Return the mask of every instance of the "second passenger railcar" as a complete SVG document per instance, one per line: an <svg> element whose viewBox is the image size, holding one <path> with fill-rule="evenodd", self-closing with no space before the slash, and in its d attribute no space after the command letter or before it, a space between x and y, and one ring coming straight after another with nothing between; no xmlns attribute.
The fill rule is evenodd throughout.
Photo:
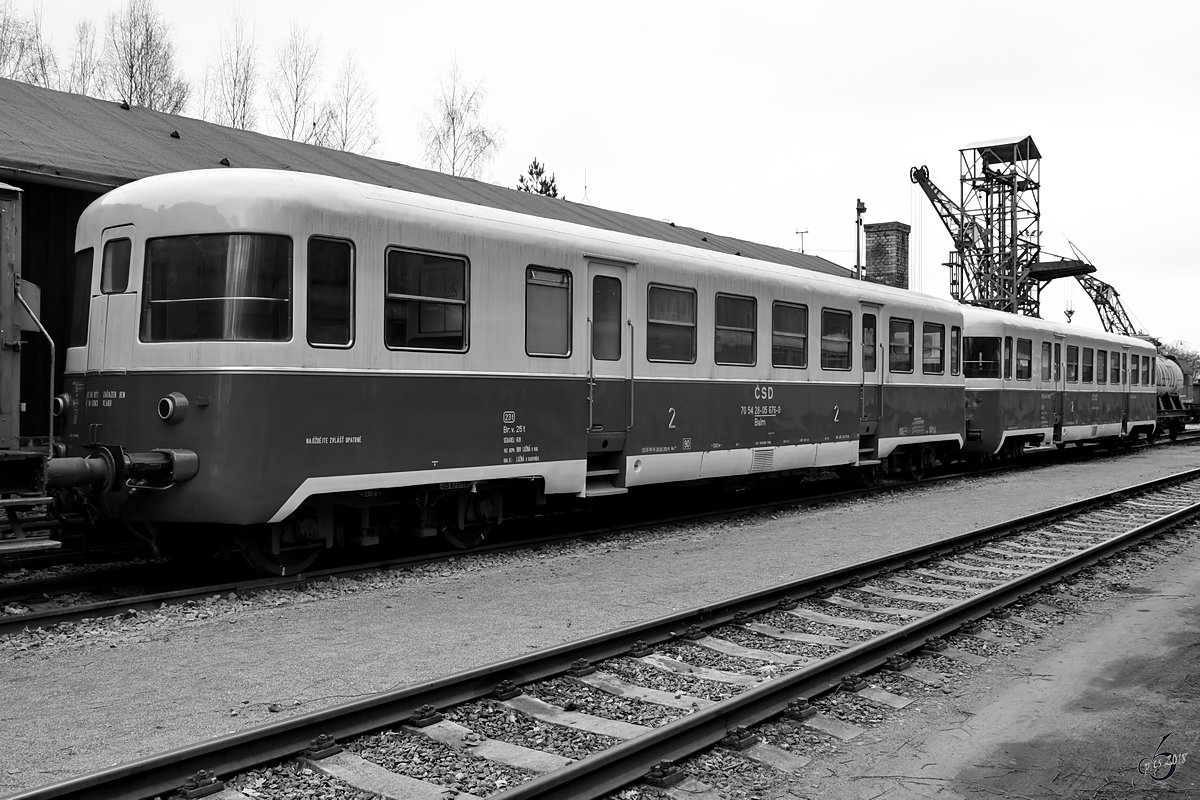
<svg viewBox="0 0 1200 800"><path fill-rule="evenodd" d="M1155 348L1144 340L1082 329L1045 320L965 306L964 372L966 377L967 434L964 454L980 456L1013 456L1030 445L1132 440L1140 435L1152 437L1156 425Z"/></svg>

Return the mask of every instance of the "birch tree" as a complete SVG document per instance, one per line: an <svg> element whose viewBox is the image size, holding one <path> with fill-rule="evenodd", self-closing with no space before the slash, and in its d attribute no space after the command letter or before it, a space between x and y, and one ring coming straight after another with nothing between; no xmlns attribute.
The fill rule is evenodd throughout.
<svg viewBox="0 0 1200 800"><path fill-rule="evenodd" d="M465 80L457 63L452 61L448 76L441 83L434 99L434 111L424 117L421 132L425 147L425 162L427 166L450 175L479 178L486 167L493 161L501 143L500 129L483 119L482 108L486 95L480 83L470 84Z"/></svg>

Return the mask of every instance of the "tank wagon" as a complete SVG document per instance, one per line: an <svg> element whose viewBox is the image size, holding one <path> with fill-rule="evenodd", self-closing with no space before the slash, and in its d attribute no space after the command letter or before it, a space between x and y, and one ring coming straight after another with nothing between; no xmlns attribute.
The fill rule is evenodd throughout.
<svg viewBox="0 0 1200 800"><path fill-rule="evenodd" d="M1159 361L1154 347L1142 339L1088 330L1039 319L974 307L963 307L965 334L963 363L967 425L965 455L1010 457L1019 455L1025 447L1052 443L1061 448L1069 443L1102 442L1113 444L1155 435L1157 422L1155 377Z"/></svg>
<svg viewBox="0 0 1200 800"><path fill-rule="evenodd" d="M1161 354L1157 360L1156 371L1158 432L1168 434L1171 440L1175 440L1189 422L1193 420L1195 408L1192 402L1193 384L1193 376L1174 357Z"/></svg>
<svg viewBox="0 0 1200 800"><path fill-rule="evenodd" d="M277 573L304 569L321 549L370 544L400 532L443 536L463 546L479 541L513 501L540 502L553 495L593 498L651 485L816 469L842 469L869 479L888 469L918 476L925 467L958 454L964 442L963 308L946 300L685 246L328 177L276 171L225 169L154 176L114 190L93 203L80 218L76 246L75 328L68 346L65 391L54 400L65 433L47 479L98 514L157 528L160 538L228 538L257 568Z"/></svg>

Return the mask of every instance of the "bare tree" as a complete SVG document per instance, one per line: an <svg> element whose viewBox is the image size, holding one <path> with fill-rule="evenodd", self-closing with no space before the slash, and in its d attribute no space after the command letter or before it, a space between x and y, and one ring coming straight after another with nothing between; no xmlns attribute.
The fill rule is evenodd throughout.
<svg viewBox="0 0 1200 800"><path fill-rule="evenodd" d="M58 67L57 58L45 36L42 29L42 10L40 5L26 26L27 34L26 63L24 80L31 84L47 88L51 88L58 83Z"/></svg>
<svg viewBox="0 0 1200 800"><path fill-rule="evenodd" d="M30 24L26 19L12 9L11 0L0 0L0 78L24 80L28 62L29 32Z"/></svg>
<svg viewBox="0 0 1200 800"><path fill-rule="evenodd" d="M71 60L66 71L60 75L60 86L62 90L78 94L94 96L100 94L100 61L97 50L95 26L89 21L80 21L75 28L75 44L72 51Z"/></svg>
<svg viewBox="0 0 1200 800"><path fill-rule="evenodd" d="M268 98L273 118L278 131L285 138L306 143L323 141L328 137L327 126L329 115L323 114L317 98L319 76L320 42L310 38L307 32L293 23L287 40L280 46L275 55L275 68L267 88Z"/></svg>
<svg viewBox="0 0 1200 800"><path fill-rule="evenodd" d="M482 104L486 96L481 84L467 85L456 62L451 62L449 75L440 85L432 115L425 115L421 133L425 144L425 160L427 165L442 172L458 176L480 177L483 170L494 158L501 142L500 129L487 123L482 117Z"/></svg>
<svg viewBox="0 0 1200 800"><path fill-rule="evenodd" d="M336 79L330 99L326 102L323 113L325 120L317 125L326 129L325 137L315 143L336 149L367 155L372 151L379 139L374 110L375 98L352 55L348 54Z"/></svg>
<svg viewBox="0 0 1200 800"><path fill-rule="evenodd" d="M257 45L253 29L248 29L243 15L239 11L234 14L232 31L222 31L215 68L206 77L206 83L211 76L211 85L206 87L205 93L210 92L214 112L212 120L220 124L244 130L254 129L258 113L254 103L258 82Z"/></svg>
<svg viewBox="0 0 1200 800"><path fill-rule="evenodd" d="M108 15L102 67L103 84L109 96L129 104L169 113L179 113L186 105L191 87L175 67L175 48L171 39L169 27L151 0L127 0L126 6Z"/></svg>

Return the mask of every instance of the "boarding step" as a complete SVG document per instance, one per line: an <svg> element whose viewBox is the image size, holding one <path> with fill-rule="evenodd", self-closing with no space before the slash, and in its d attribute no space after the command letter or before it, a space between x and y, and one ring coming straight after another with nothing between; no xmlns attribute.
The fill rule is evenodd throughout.
<svg viewBox="0 0 1200 800"><path fill-rule="evenodd" d="M588 479L620 475L620 470L618 469L589 469L586 474Z"/></svg>
<svg viewBox="0 0 1200 800"><path fill-rule="evenodd" d="M869 466L881 464L881 460L877 459L861 459L856 463L860 466Z"/></svg>
<svg viewBox="0 0 1200 800"><path fill-rule="evenodd" d="M27 552L56 550L62 548L61 541L45 538L20 538L18 539L6 539L0 540L0 555L10 555Z"/></svg>
<svg viewBox="0 0 1200 800"><path fill-rule="evenodd" d="M581 497L597 497L627 494L628 488L622 487L614 486L611 481L604 478L594 480L590 479L586 482L585 490L578 495Z"/></svg>

